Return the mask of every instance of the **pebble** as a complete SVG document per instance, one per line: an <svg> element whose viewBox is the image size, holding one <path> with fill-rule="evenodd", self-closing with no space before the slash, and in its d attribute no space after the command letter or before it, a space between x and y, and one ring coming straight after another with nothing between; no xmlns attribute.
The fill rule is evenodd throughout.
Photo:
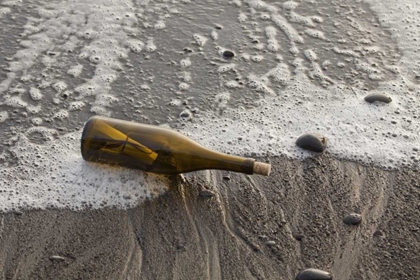
<svg viewBox="0 0 420 280"><path fill-rule="evenodd" d="M384 94L380 93L372 93L374 94L370 94L365 97L364 100L370 103L376 102L376 101L380 102L389 103L393 100L390 97Z"/></svg>
<svg viewBox="0 0 420 280"><path fill-rule="evenodd" d="M350 213L352 214L347 215L343 220L345 224L352 225L356 225L360 223L362 219L362 216L360 214L354 213Z"/></svg>
<svg viewBox="0 0 420 280"><path fill-rule="evenodd" d="M301 135L298 139L297 138L296 145L304 149L316 152L323 152L326 148L327 143L326 139L327 138L322 135L317 133L309 133Z"/></svg>
<svg viewBox="0 0 420 280"><path fill-rule="evenodd" d="M225 51L224 51L222 55L223 55L224 58L233 58L235 56L234 52L227 50Z"/></svg>
<svg viewBox="0 0 420 280"><path fill-rule="evenodd" d="M309 268L311 269L306 269L299 272L300 273L296 276L295 280L328 280L332 279L332 278L331 274L325 271L317 269Z"/></svg>
<svg viewBox="0 0 420 280"><path fill-rule="evenodd" d="M299 241L301 241L304 237L305 236L301 234L297 234L296 236L295 234L295 239Z"/></svg>
<svg viewBox="0 0 420 280"><path fill-rule="evenodd" d="M184 110L180 113L179 117L184 120L188 120L192 118L192 114L190 110L186 109Z"/></svg>
<svg viewBox="0 0 420 280"><path fill-rule="evenodd" d="M65 261L65 258L57 255L54 255L49 258L51 261Z"/></svg>
<svg viewBox="0 0 420 280"><path fill-rule="evenodd" d="M272 240L268 241L266 243L267 246L272 246L276 245L276 242Z"/></svg>
<svg viewBox="0 0 420 280"><path fill-rule="evenodd" d="M123 197L124 199L128 200L132 198L133 197L129 194L124 194Z"/></svg>
<svg viewBox="0 0 420 280"><path fill-rule="evenodd" d="M210 198L214 196L214 192L213 192L209 190L203 190L199 192L199 196L205 198Z"/></svg>

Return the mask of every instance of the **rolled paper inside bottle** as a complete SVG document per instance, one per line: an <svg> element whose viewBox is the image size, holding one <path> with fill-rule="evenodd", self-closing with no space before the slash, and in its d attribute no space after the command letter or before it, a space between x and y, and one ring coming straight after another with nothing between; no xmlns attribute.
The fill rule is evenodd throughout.
<svg viewBox="0 0 420 280"><path fill-rule="evenodd" d="M262 175L267 176L270 174L271 170L271 165L266 163L258 162L254 162L253 168L253 172L254 174L258 174Z"/></svg>

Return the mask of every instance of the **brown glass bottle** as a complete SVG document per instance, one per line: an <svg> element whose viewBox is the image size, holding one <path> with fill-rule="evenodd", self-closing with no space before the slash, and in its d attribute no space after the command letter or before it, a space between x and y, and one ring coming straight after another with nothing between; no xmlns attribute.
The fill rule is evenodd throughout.
<svg viewBox="0 0 420 280"><path fill-rule="evenodd" d="M156 126L98 116L94 116L87 121L82 134L81 147L82 155L85 160L122 166L139 169L149 172L165 174L176 174L206 169L218 169L253 174L269 175L271 166L265 163L257 162L253 159L229 155L213 151L204 147L191 139L176 131Z"/></svg>

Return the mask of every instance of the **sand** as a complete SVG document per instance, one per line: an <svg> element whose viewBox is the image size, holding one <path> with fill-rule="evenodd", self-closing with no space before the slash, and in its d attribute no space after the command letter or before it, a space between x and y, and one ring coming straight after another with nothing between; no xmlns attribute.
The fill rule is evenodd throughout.
<svg viewBox="0 0 420 280"><path fill-rule="evenodd" d="M206 171L191 173L173 178L173 184L167 193L126 211L114 209L90 210L76 212L68 210L42 210L0 214L0 279L293 279L302 268L317 268L330 272L335 279L420 279L420 176L416 170L385 171L379 168L335 159L325 154L303 161L281 158L259 159L274 165L271 176L246 175L221 171ZM342 219L351 212L362 214L363 219L359 225L346 225Z"/></svg>

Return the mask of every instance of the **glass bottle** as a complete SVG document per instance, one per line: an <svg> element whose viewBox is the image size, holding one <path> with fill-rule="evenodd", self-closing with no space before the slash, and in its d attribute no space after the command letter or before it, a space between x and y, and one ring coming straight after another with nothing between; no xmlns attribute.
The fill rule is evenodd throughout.
<svg viewBox="0 0 420 280"><path fill-rule="evenodd" d="M94 116L87 121L84 127L81 143L81 149L83 158L88 161L110 164L139 169L149 172L164 174L176 174L207 169L216 169L253 174L270 175L271 165L256 161L251 158L246 158L220 153L204 147L188 137L176 131L156 126L98 116Z"/></svg>

